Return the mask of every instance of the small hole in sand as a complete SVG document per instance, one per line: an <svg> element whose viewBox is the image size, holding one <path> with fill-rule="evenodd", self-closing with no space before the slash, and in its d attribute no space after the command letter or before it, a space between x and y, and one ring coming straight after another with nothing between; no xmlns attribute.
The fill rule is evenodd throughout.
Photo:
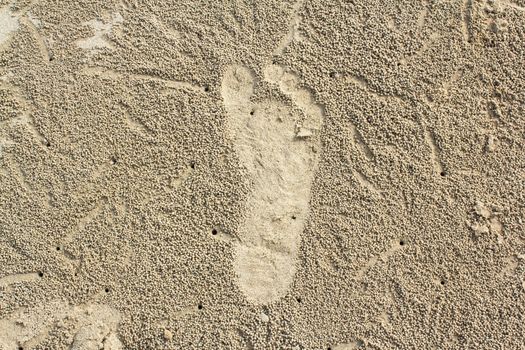
<svg viewBox="0 0 525 350"><path fill-rule="evenodd" d="M218 233L217 229L212 229L212 235L217 235Z"/></svg>
<svg viewBox="0 0 525 350"><path fill-rule="evenodd" d="M111 160L110 161L112 165L114 165L118 162L117 161L116 157L111 157Z"/></svg>
<svg viewBox="0 0 525 350"><path fill-rule="evenodd" d="M204 89L205 92L209 92L210 90L209 86L205 86Z"/></svg>
<svg viewBox="0 0 525 350"><path fill-rule="evenodd" d="M41 270L39 273L38 271L38 276L41 277L45 276L44 275L44 274Z"/></svg>
<svg viewBox="0 0 525 350"><path fill-rule="evenodd" d="M405 245L405 244L404 240L400 240L399 245L401 246Z"/></svg>
<svg viewBox="0 0 525 350"><path fill-rule="evenodd" d="M18 350L24 350L24 348L20 346L19 348L18 346Z"/></svg>
<svg viewBox="0 0 525 350"><path fill-rule="evenodd" d="M56 248L57 251L60 251L61 249L58 245Z"/></svg>
<svg viewBox="0 0 525 350"><path fill-rule="evenodd" d="M108 293L110 292L110 289L109 288L105 288L105 292Z"/></svg>
<svg viewBox="0 0 525 350"><path fill-rule="evenodd" d="M441 285L445 285L446 284L445 280L441 280L440 283Z"/></svg>
<svg viewBox="0 0 525 350"><path fill-rule="evenodd" d="M302 299L299 297L296 298L296 299L298 303L302 303Z"/></svg>
<svg viewBox="0 0 525 350"><path fill-rule="evenodd" d="M195 169L195 164L196 163L192 162L191 161L190 166L192 169Z"/></svg>
<svg viewBox="0 0 525 350"><path fill-rule="evenodd" d="M203 309L203 305L202 304L198 304L198 308L199 310Z"/></svg>
<svg viewBox="0 0 525 350"><path fill-rule="evenodd" d="M447 175L445 171L443 171L439 174L443 177Z"/></svg>
<svg viewBox="0 0 525 350"><path fill-rule="evenodd" d="M255 112L253 109L250 113L250 115L252 115L253 116Z"/></svg>
<svg viewBox="0 0 525 350"><path fill-rule="evenodd" d="M294 215L293 214L291 218L294 220L296 219L296 216Z"/></svg>
<svg viewBox="0 0 525 350"><path fill-rule="evenodd" d="M46 141L45 146L47 147L51 147L51 143L48 141Z"/></svg>

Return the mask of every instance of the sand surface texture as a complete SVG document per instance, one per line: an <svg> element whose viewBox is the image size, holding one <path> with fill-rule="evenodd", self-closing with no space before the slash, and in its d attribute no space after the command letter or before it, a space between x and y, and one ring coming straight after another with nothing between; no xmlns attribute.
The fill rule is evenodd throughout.
<svg viewBox="0 0 525 350"><path fill-rule="evenodd" d="M178 1L101 0L83 1L0 0L0 350L249 349L333 350L372 349L525 349L525 0L452 0L356 1L286 0Z"/></svg>

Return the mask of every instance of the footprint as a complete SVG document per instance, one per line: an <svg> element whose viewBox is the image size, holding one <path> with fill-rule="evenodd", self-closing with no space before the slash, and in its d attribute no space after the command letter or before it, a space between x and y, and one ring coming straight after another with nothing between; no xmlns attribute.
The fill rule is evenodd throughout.
<svg viewBox="0 0 525 350"><path fill-rule="evenodd" d="M123 346L117 335L117 331L120 315L118 311L105 305L95 304L72 306L64 301L56 300L32 309L19 309L8 318L0 319L0 350L8 350L27 349L36 347L47 338L55 325L60 322L66 323L71 327L70 342L69 350L121 350Z"/></svg>
<svg viewBox="0 0 525 350"><path fill-rule="evenodd" d="M77 325L80 326L73 339L70 350L121 350L123 346L117 335L117 328L120 317L117 311L106 306L94 304L80 307L75 307L72 313L77 321Z"/></svg>
<svg viewBox="0 0 525 350"><path fill-rule="evenodd" d="M247 171L252 190L246 201L246 212L244 220L240 227L240 240L236 246L236 255L234 263L240 289L251 302L262 304L270 303L285 295L293 280L296 268L295 263L300 243L300 238L308 213L311 187L319 156L317 150L320 146L318 131L323 123L322 108L315 104L309 91L298 88L300 82L298 76L279 67L282 71L272 75L269 82L276 84L305 112L305 117L294 111L289 105L273 100L267 100L254 104L250 100L257 82L257 77L253 71L243 66L229 66L224 74L221 89L223 101L228 114L227 123L228 135L233 141L237 154ZM294 82L282 80L293 76Z"/></svg>
<svg viewBox="0 0 525 350"><path fill-rule="evenodd" d="M19 23L18 16L10 11L9 5L4 7L0 9L0 23L2 24L0 28L0 46L10 38L12 34L19 28Z"/></svg>
<svg viewBox="0 0 525 350"><path fill-rule="evenodd" d="M37 308L31 309L22 308L16 311L8 318L0 319L0 349L5 350L16 350L24 347L29 348L33 347L46 338L52 325L67 316L67 303L58 300L44 304Z"/></svg>

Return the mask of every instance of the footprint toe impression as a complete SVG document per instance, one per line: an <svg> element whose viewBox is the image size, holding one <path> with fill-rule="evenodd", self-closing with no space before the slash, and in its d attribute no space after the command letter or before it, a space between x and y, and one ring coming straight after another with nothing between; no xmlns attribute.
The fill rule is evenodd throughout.
<svg viewBox="0 0 525 350"><path fill-rule="evenodd" d="M274 301L285 295L293 280L296 268L295 264L300 242L300 237L307 216L311 187L318 160L318 154L312 150L320 146L319 135L299 126L307 123L313 132L322 126L322 115L312 115L311 111L317 111L310 92L299 87L300 80L298 75L286 72L282 67L274 67L275 72L268 81L281 89L306 115L306 121L299 123L299 116L294 115L290 106L274 100L265 100L255 105L251 101L257 77L253 71L243 66L229 66L224 75L221 90L223 102L228 114L227 123L228 136L232 139L238 156L245 167L253 187L246 201L246 211L244 220L239 228L241 240L237 245L234 266L240 287L247 299L255 303L264 304Z"/></svg>

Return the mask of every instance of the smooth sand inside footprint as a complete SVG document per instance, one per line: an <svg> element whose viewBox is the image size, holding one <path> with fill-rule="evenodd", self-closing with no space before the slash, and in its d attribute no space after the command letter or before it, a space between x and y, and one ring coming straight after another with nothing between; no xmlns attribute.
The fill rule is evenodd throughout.
<svg viewBox="0 0 525 350"><path fill-rule="evenodd" d="M319 137L312 134L305 138L298 134L298 124L299 116L293 114L292 108L278 101L266 100L254 105L250 100L254 90L256 79L254 72L243 66L233 66L228 68L224 75L221 92L228 115L228 131L238 155L249 175L252 187L252 191L247 200L245 220L240 228L241 241L236 248L235 267L240 288L251 302L265 304L271 302L285 295L293 280L296 268L295 264L300 242L300 238L306 220L313 177L318 160L318 154L312 150L319 145Z"/></svg>
<svg viewBox="0 0 525 350"><path fill-rule="evenodd" d="M12 33L19 29L19 21L17 16L10 11L9 6L4 6L6 7L0 8L0 46L10 38Z"/></svg>

